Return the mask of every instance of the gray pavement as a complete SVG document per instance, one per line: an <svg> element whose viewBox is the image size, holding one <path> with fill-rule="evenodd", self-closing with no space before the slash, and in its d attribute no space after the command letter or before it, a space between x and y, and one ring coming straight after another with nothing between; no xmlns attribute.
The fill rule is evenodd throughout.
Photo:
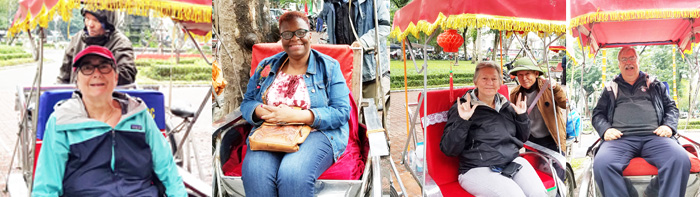
<svg viewBox="0 0 700 197"><path fill-rule="evenodd" d="M15 95L17 86L30 86L37 71L37 63L31 63L23 65L0 67L0 79L2 79L2 83L0 83L0 125L4 128L0 133L0 188L4 189L6 176L9 169L11 155L17 138L19 114L15 109ZM194 151L198 152L201 175L198 174L198 169L195 164L190 168L195 176L201 176L204 183L211 184L212 167L211 142L211 124L212 120L211 111L211 100L208 100L198 120L194 125L189 137L192 141L192 150L189 154L189 161L195 161ZM197 110L208 92L209 88L204 86L182 86L172 88L172 102L191 106L192 110ZM63 58L63 50L46 50L42 80L42 86L53 85L59 72L60 63ZM166 108L168 105L170 93L168 86L162 86L158 88L165 96ZM174 124L178 124L181 119L168 116L167 120ZM17 158L13 165L13 172L19 172ZM185 132L177 134L180 138ZM0 192L0 196L7 195Z"/></svg>

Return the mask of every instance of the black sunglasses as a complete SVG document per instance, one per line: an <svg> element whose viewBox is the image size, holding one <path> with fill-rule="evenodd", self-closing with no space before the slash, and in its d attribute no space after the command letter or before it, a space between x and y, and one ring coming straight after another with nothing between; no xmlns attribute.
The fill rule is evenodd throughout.
<svg viewBox="0 0 700 197"><path fill-rule="evenodd" d="M303 29L298 29L300 30L292 31L286 31L281 33L281 37L286 40L289 40L295 35L299 38L305 37L309 30Z"/></svg>
<svg viewBox="0 0 700 197"><path fill-rule="evenodd" d="M113 69L113 67L111 63L105 62L103 62L98 65L83 64L80 68L80 72L84 75L92 75L94 72L95 68L97 68L101 74L109 74Z"/></svg>

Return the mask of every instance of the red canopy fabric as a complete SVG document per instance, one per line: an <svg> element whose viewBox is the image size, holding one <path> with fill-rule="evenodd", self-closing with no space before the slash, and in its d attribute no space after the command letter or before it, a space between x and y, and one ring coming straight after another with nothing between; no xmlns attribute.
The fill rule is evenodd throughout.
<svg viewBox="0 0 700 197"><path fill-rule="evenodd" d="M193 33L201 36L210 37L212 14L212 0L155 0L143 1L121 0L20 0L20 5L16 13L9 30L10 35L36 27L37 24L43 27L48 27L48 21L53 20L54 14L58 14L62 16L64 20L69 21L72 14L72 9L78 9L81 3L92 6L97 9L116 10L124 11L129 14L145 16L148 16L151 10L157 11L157 16L163 17L167 17L180 22Z"/></svg>
<svg viewBox="0 0 700 197"><path fill-rule="evenodd" d="M353 59L353 52L349 45L326 45L324 44L320 45L312 44L311 48L316 50L322 53L332 57L338 61L341 67L341 70L346 81L348 87L352 92L352 81ZM258 65L263 59L284 51L280 43L261 43L253 45L253 51L250 71L249 76L252 76L255 72ZM269 73L270 67L266 67L263 73Z"/></svg>
<svg viewBox="0 0 700 197"><path fill-rule="evenodd" d="M437 2L426 0L414 0L399 10L394 14L393 29L394 29L393 36L402 39L407 34L403 32L417 33L417 31L422 31L429 34L439 25L449 28L463 28L468 26L475 27L487 26L492 29L511 31L542 31L552 33L561 33L565 32L566 11L566 0L551 0L547 1L537 0L491 0L487 1L479 0L448 0Z"/></svg>
<svg viewBox="0 0 700 197"><path fill-rule="evenodd" d="M590 52L594 52L601 48L607 48L640 45L655 45L674 44L687 51L691 50L691 43L700 42L700 4L695 0L666 0L634 1L594 0L571 0L571 13L572 17L570 26L574 37L579 37L582 45L591 47Z"/></svg>

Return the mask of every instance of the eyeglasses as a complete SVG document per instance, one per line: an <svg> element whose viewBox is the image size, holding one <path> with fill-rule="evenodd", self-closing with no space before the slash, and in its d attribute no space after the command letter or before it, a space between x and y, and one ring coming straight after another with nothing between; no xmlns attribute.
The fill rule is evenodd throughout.
<svg viewBox="0 0 700 197"><path fill-rule="evenodd" d="M80 67L80 72L84 75L92 75L94 72L95 68L97 68L101 74L109 74L113 69L112 64L108 63L102 63L98 65L84 65Z"/></svg>
<svg viewBox="0 0 700 197"><path fill-rule="evenodd" d="M298 38L301 38L305 36L310 31L305 29L304 29L300 29L293 32L291 31L286 31L281 33L281 37L286 40L290 40L295 34Z"/></svg>
<svg viewBox="0 0 700 197"><path fill-rule="evenodd" d="M622 62L635 61L636 61L636 57L632 56L630 57L624 57L619 59L621 63Z"/></svg>

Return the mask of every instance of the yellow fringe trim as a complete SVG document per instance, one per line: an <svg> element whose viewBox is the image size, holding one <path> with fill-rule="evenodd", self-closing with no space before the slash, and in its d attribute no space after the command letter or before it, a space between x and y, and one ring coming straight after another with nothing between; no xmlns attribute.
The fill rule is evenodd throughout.
<svg viewBox="0 0 700 197"><path fill-rule="evenodd" d="M570 54L568 50L566 52L567 58L568 56L567 61L571 61L573 66L574 66L574 67L579 65L574 57Z"/></svg>
<svg viewBox="0 0 700 197"><path fill-rule="evenodd" d="M94 10L96 9L113 11L118 10L131 15L148 16L151 10L155 11L153 17L168 17L174 20L185 21L191 21L201 23L212 23L212 8L208 5L200 5L162 0L150 0L146 1L138 0L83 0L87 8ZM72 10L80 7L80 0L59 0L56 5L49 10L43 5L41 10L35 17L28 11L27 16L25 19L16 23L7 30L10 37L21 31L33 29L38 25L45 28L48 26L48 22L52 20L55 14L59 14L64 21L69 21L72 15Z"/></svg>
<svg viewBox="0 0 700 197"><path fill-rule="evenodd" d="M412 21L403 32L398 26L394 26L394 27L390 34L390 37L395 38L402 42L409 34L419 38L419 33L422 32L428 35L432 34L438 26L444 29L463 29L466 27L475 28L486 27L497 30L508 31L539 32L540 36L547 35L554 33L558 34L566 32L566 22L562 21L557 21L530 19L524 18L510 17L476 14L469 14L451 15L447 18L443 13L439 13L438 17L432 24L424 20L419 21L415 25Z"/></svg>
<svg viewBox="0 0 700 197"><path fill-rule="evenodd" d="M648 10L638 10L616 11L606 11L589 13L570 19L570 24L572 28L582 25L587 24L603 22L616 22L638 20L661 19L671 19L694 18L700 18L700 9L650 9Z"/></svg>

